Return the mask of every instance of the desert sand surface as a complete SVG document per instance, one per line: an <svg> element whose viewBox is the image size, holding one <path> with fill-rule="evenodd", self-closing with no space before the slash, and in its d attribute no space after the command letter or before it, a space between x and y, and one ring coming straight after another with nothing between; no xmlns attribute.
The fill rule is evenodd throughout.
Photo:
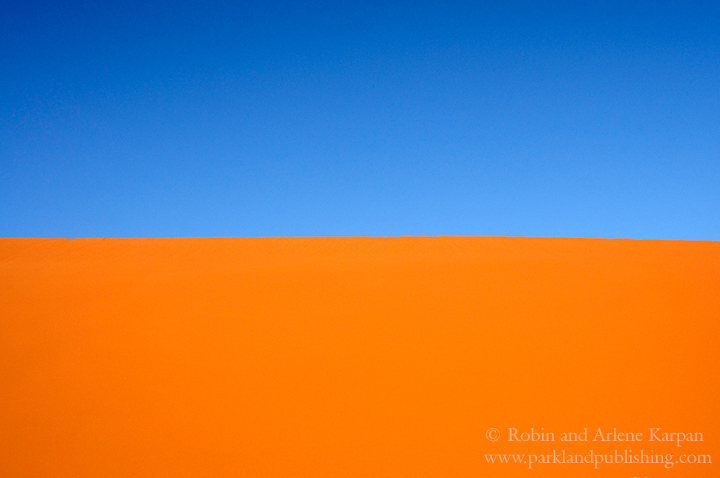
<svg viewBox="0 0 720 478"><path fill-rule="evenodd" d="M458 237L398 238L30 239L0 239L0 477L323 477L634 476L718 476L720 432L720 242ZM487 464L486 453L544 453L564 449L580 453L630 448L664 453L713 453L712 466L619 465L537 465ZM593 437L598 429L645 433L643 443L560 443L559 432L585 430ZM670 432L703 432L703 442L648 443L650 426ZM556 442L507 442L510 430L554 432ZM485 433L498 428L502 439L492 443Z"/></svg>

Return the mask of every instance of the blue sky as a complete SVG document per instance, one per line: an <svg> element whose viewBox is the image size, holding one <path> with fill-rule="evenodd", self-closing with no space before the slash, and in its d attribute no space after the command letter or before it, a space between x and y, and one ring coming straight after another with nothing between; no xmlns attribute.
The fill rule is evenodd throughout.
<svg viewBox="0 0 720 478"><path fill-rule="evenodd" d="M720 2L232 2L60 2L3 1L0 16L0 237L351 236L448 235L543 236L720 240Z"/></svg>

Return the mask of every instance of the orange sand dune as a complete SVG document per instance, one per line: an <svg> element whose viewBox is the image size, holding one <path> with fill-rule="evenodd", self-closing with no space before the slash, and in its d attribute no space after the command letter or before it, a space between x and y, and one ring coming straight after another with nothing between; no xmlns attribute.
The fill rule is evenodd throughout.
<svg viewBox="0 0 720 478"><path fill-rule="evenodd" d="M505 238L230 238L226 239L0 239L0 477L292 477L673 476L717 477L720 458L720 242ZM490 464L486 455L511 453L537 456L561 450L585 454L629 449L666 455L711 454L713 464L588 464L552 463ZM701 433L702 441L650 442L650 427L666 432ZM593 441L598 430L643 434L643 442ZM518 433L553 433L555 441L508 441L514 428ZM588 442L560 442L560 433L588 429ZM490 428L498 429L500 440L488 440Z"/></svg>

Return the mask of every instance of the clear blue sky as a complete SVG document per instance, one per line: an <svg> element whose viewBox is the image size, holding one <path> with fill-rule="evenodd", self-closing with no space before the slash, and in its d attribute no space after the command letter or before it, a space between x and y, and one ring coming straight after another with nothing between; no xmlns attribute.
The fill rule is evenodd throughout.
<svg viewBox="0 0 720 478"><path fill-rule="evenodd" d="M720 2L372 2L151 2L25 1L0 2L0 237L352 236L455 235L551 236L720 240Z"/></svg>

